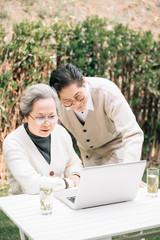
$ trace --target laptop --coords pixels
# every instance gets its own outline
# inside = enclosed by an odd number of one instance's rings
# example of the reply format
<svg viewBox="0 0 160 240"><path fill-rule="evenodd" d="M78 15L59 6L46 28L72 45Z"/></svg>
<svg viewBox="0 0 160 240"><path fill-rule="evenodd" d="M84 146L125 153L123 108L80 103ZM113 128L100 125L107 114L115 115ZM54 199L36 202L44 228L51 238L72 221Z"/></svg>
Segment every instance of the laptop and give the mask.
<svg viewBox="0 0 160 240"><path fill-rule="evenodd" d="M83 168L82 171L80 181L78 188L67 189L54 193L55 197L73 209L78 209L98 206L101 205L116 203L133 200L136 196L138 190L140 186L140 184L145 168L146 164L146 160L142 160L137 162L123 163L114 164L88 167Z"/></svg>

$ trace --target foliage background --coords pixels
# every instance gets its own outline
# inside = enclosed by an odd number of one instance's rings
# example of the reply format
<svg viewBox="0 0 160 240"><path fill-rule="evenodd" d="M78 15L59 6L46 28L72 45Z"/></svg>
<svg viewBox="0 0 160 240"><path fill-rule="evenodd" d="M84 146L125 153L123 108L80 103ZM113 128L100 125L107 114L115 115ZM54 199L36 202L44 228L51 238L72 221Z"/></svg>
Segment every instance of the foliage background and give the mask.
<svg viewBox="0 0 160 240"><path fill-rule="evenodd" d="M0 0L0 30L0 159L0 196L7 195L9 185L3 185L6 175L4 163L2 160L2 145L4 137L21 123L19 118L18 101L22 90L28 85L38 82L47 82L51 71L62 62L70 61L78 66L82 71L84 75L92 76L94 75L106 77L112 80L119 86L133 110L140 125L145 133L145 141L143 151L143 158L147 159L149 165L160 165L160 109L159 97L160 85L159 74L160 68L159 64L160 40L159 36L160 16L160 0L136 0L132 1L118 0L60 0ZM19 239L19 233L17 227L8 219L6 215L0 212L0 225L2 225L0 233L1 239ZM159 236L145 239L159 239ZM92 17L96 13L100 17ZM152 32L145 32L152 29ZM86 20L86 16L91 16ZM146 180L145 175L142 180ZM103 18L107 16L108 20ZM39 18L42 22L38 22Z"/></svg>
<svg viewBox="0 0 160 240"><path fill-rule="evenodd" d="M1 110L1 127L0 136L1 146L6 135L17 127L21 122L19 116L19 98L23 89L27 86L39 82L48 82L51 71L62 63L70 62L76 65L82 72L84 76L98 76L107 78L116 83L119 87L129 103L136 117L138 122L145 134L145 138L142 158L158 164L160 148L160 116L159 112L160 100L160 39L154 40L151 32L149 31L143 33L132 30L121 24L116 24L112 30L108 30L107 19L101 19L97 16L92 16L79 23L72 21L67 22L63 21L59 21L53 24L43 24L41 21L37 22L32 22L24 20L18 24L14 24L12 37L10 41L5 42L5 30L1 24L0 29L0 88L1 98L0 102Z"/></svg>
<svg viewBox="0 0 160 240"><path fill-rule="evenodd" d="M3 170L5 169L1 151L3 139L8 133L16 128L20 123L19 117L18 102L19 97L23 88L30 84L37 82L47 82L51 70L62 62L69 61L74 63L82 70L83 74L91 76L95 75L109 78L119 86L133 110L140 125L145 132L145 142L143 152L143 157L147 159L149 164L159 165L159 95L159 86L157 85L159 80L159 53L158 55L159 48L160 2L159 0L136 0L132 1L118 0L109 1L105 0L97 1L99 0L47 0L43 1L39 0L0 0L0 23L2 23L0 30L0 86L1 90L0 103L0 179L4 179L6 175ZM98 13L98 21L91 17ZM86 16L90 16L90 19L86 20ZM152 30L152 33L148 31L145 30Z"/></svg>

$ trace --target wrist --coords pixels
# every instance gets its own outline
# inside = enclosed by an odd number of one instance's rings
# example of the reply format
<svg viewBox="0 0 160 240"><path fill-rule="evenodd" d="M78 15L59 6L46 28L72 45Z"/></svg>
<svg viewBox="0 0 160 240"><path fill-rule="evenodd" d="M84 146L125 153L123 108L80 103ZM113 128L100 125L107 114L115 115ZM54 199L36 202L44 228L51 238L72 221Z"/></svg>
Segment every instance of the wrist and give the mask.
<svg viewBox="0 0 160 240"><path fill-rule="evenodd" d="M74 183L72 179L68 178L63 178L64 181L66 186L66 189L74 187Z"/></svg>

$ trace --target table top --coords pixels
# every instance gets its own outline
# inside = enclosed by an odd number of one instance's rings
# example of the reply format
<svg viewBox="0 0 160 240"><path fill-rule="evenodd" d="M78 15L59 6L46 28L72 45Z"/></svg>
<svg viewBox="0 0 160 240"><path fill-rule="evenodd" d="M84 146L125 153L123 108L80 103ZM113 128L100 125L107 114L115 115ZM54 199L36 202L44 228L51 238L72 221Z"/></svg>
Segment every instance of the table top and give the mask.
<svg viewBox="0 0 160 240"><path fill-rule="evenodd" d="M0 198L0 207L6 214L26 235L35 240L59 240L63 239L68 240L101 239L100 238L119 235L157 227L160 227L160 195L155 198L151 198L146 195L146 189L139 189L136 199L132 201L107 205L78 210L73 210L58 200L54 198L53 203L53 214L49 215L42 215L40 212L39 195L29 195L25 194L3 197Z"/></svg>

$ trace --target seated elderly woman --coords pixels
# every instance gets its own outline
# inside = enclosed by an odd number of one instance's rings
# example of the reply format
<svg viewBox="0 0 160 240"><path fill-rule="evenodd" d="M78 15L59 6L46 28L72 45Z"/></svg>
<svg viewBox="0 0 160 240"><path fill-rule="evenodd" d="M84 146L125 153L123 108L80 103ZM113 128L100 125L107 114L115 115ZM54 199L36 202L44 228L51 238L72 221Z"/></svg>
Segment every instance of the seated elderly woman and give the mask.
<svg viewBox="0 0 160 240"><path fill-rule="evenodd" d="M81 161L73 149L71 137L63 127L57 124L58 117L56 107L56 103L57 95L51 87L45 84L37 84L26 88L21 97L20 102L20 112L23 117L23 121L24 123L6 137L3 144L3 150L4 158L8 174L10 186L9 194L21 194L19 193L36 194L39 192L39 186L40 182L50 181L53 185L53 190L56 191L71 187L77 186L79 182L80 173L82 166Z"/></svg>

